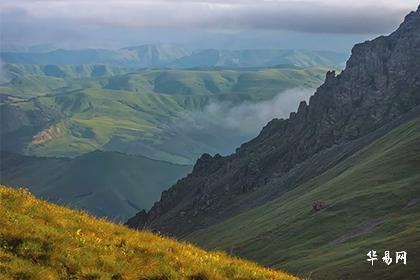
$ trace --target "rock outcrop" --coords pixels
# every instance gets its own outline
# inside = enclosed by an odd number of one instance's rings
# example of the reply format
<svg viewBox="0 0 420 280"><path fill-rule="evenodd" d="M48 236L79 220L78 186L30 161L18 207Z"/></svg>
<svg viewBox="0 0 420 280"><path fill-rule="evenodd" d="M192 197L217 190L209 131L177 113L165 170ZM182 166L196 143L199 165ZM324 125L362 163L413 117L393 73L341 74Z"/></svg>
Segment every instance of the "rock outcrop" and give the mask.
<svg viewBox="0 0 420 280"><path fill-rule="evenodd" d="M274 119L267 124L256 138L244 144L233 154L227 157L204 155L198 160L192 173L169 189L147 214L143 213L141 219L128 221L128 225L137 228L148 228L181 237L195 230L203 228L272 199L297 185L298 180L289 180L304 169L299 168L320 155L335 147L341 147L368 135L381 127L405 114L420 104L420 6L417 11L409 14L397 30L388 36L384 36L353 46L352 54L343 71L337 75L334 71L327 72L325 81L310 99L309 104L301 102L296 113L292 113L288 119ZM346 154L342 155L330 156L331 162L316 162L320 167L311 167L305 176L301 177L299 182L314 176L329 166L344 158Z"/></svg>

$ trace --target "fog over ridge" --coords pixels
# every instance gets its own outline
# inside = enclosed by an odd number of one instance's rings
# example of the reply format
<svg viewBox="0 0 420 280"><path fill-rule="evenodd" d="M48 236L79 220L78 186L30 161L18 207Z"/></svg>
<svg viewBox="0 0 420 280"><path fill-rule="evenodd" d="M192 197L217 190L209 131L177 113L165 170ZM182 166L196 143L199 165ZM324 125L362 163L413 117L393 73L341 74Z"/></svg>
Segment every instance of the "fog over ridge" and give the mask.
<svg viewBox="0 0 420 280"><path fill-rule="evenodd" d="M218 135L222 137L250 139L256 136L265 125L274 118L288 118L291 112L295 112L300 102L304 100L307 102L315 90L306 88L295 88L280 92L271 99L257 102L244 101L238 104L233 104L230 102L217 102L213 101L206 105L202 111L186 112L181 121L173 125L174 129L180 133L190 133L198 130L218 134L222 131L225 133L230 133L233 135Z"/></svg>

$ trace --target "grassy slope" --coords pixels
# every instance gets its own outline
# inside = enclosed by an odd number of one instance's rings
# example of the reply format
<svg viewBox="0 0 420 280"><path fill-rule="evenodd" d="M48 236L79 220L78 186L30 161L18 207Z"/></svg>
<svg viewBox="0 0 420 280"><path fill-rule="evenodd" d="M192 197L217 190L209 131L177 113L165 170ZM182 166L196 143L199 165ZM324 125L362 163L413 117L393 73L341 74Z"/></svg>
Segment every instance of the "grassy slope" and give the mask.
<svg viewBox="0 0 420 280"><path fill-rule="evenodd" d="M130 91L145 93L153 93L203 95L226 94L238 93L247 94L252 93L257 94L262 92L266 98L268 94L274 95L288 88L301 87L316 87L323 79L327 69L314 67L301 69L287 68L262 68L226 70L221 69L199 70L179 70L175 69L155 70L142 70L126 74L127 69L114 68L109 66L102 66L103 75L94 75L94 71L101 66L90 65L74 66L54 66L50 73L43 68L47 66L27 65L8 65L9 73L14 79L7 83L0 86L0 94L6 94L16 97L25 98L55 93L61 93L75 89L92 88L101 88Z"/></svg>
<svg viewBox="0 0 420 280"><path fill-rule="evenodd" d="M206 252L188 244L165 238L146 232L140 232L91 217L86 214L44 202L35 198L23 190L15 190L0 186L0 252L0 279L137 279L277 279L297 279L291 275L262 268L253 263L229 257L221 252Z"/></svg>
<svg viewBox="0 0 420 280"><path fill-rule="evenodd" d="M113 152L105 152L95 151L73 159L59 158L47 158L27 157L10 154L3 154L0 158L1 163L0 168L1 175L0 182L7 185L20 186L26 186L36 195L52 201L68 204L87 211L95 215L123 221L142 209L151 207L153 202L159 199L161 193L178 179L186 175L190 171L191 166L178 165L154 160L139 156L130 156Z"/></svg>
<svg viewBox="0 0 420 280"><path fill-rule="evenodd" d="M420 218L420 119L418 118L397 128L330 170L267 204L236 216L227 221L204 230L193 233L186 238L208 248L219 248L230 250L241 256L256 260L265 265L285 268L295 273L320 279L413 279L419 275L420 251L420 227L418 222ZM383 251L388 250L394 251L404 250L408 251L408 264L406 268L401 265L386 266L380 262L372 269L366 261L366 253L373 249L383 255ZM329 207L316 213L312 209L312 203L317 200L323 200Z"/></svg>
<svg viewBox="0 0 420 280"><path fill-rule="evenodd" d="M179 163L189 163L203 152L213 152L222 151L224 147L214 146L213 142L203 143L206 139L184 139L176 143L170 142L175 138L167 128L185 118L185 113L199 111L212 101L221 101L238 104L244 101L255 102L269 99L285 89L300 87L313 88L321 83L326 69L316 68L308 69L267 69L245 70L146 70L135 73L113 76L109 78L69 79L42 76L41 80L35 79L34 90L29 90L33 76L25 76L21 78L30 80L22 86L11 84L0 87L1 92L17 97L29 97L35 95L45 95L21 101L6 101L12 106L16 107L18 111L39 115L39 112L49 112L48 115L57 115L57 119L50 121L52 130L58 128L61 132L42 144L32 144L26 140L24 150L18 150L29 154L55 156L72 156L101 148L145 155L151 157ZM65 81L66 85L52 86L47 90L49 83L43 82L43 78ZM8 116L15 121L20 121L20 117ZM39 130L48 128L47 123ZM35 136L35 140L43 140L39 137ZM27 139L31 139L33 135L29 135ZM15 93L9 91L13 89Z"/></svg>
<svg viewBox="0 0 420 280"><path fill-rule="evenodd" d="M87 89L57 96L43 97L18 104L16 106L31 108L38 107L51 109L64 115L51 126L62 130L62 135L49 140L41 145L29 143L26 152L30 154L55 156L60 155L73 156L109 145L109 149L132 153L143 154L155 158L168 160L174 162L189 163L184 154L178 155L172 151L167 152L156 147L162 142L159 136L168 124L180 118L185 110L197 110L203 106L207 98L170 96L165 94L154 94L146 93L140 94L128 91L119 91L96 89ZM135 147L136 142L143 143L143 147ZM129 146L133 142L134 148ZM35 139L40 138L35 135ZM190 150L194 151L194 147Z"/></svg>
<svg viewBox="0 0 420 280"><path fill-rule="evenodd" d="M6 64L4 67L5 74L11 81L0 86L0 95L8 95L14 98L21 98L26 99L34 97L63 92L84 88L101 88L109 76L122 75L130 71L129 69L121 68L108 65L92 65L88 64L82 65L44 65L22 64Z"/></svg>
<svg viewBox="0 0 420 280"><path fill-rule="evenodd" d="M325 68L318 68L317 67L302 69L288 69L274 68L226 70L221 69L217 70L147 70L136 73L132 73L111 77L106 87L111 89L172 94L207 95L240 93L243 94L257 94L262 93L266 96L269 94L274 95L286 89L296 87L315 87L324 78L325 72Z"/></svg>

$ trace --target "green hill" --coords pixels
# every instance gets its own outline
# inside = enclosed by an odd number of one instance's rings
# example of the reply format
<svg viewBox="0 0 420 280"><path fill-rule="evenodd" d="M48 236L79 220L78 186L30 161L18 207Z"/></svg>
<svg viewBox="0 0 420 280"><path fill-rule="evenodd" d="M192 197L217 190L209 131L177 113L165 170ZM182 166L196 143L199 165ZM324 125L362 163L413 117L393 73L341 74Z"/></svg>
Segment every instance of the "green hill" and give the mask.
<svg viewBox="0 0 420 280"><path fill-rule="evenodd" d="M76 65L46 65L24 64L7 64L2 67L10 82L0 85L0 96L4 100L0 100L0 104L8 100L22 100L44 95L61 93L73 90L88 88L102 88L107 82L107 78L117 75L121 75L132 71L129 69L107 65L96 65L92 64Z"/></svg>
<svg viewBox="0 0 420 280"><path fill-rule="evenodd" d="M53 205L37 199L24 190L14 190L0 185L0 261L0 279L40 279L44 280L67 279L114 279L190 279L226 280L230 279L257 280L291 280L297 278L288 274L263 268L253 263L230 257L222 252L206 252L186 243L182 243L147 232L139 232L102 220L96 219L84 213Z"/></svg>
<svg viewBox="0 0 420 280"><path fill-rule="evenodd" d="M57 203L70 205L87 211L97 216L106 217L116 220L122 221L133 215L141 209L151 207L153 202L159 198L161 193L177 180L185 175L190 171L191 167L153 160L139 156L131 156L113 152L94 151L73 159L63 158L44 158L24 156L4 152L0 153L0 183L10 185L27 187L36 195Z"/></svg>
<svg viewBox="0 0 420 280"><path fill-rule="evenodd" d="M116 75L125 73L130 70L124 68L108 65L83 64L81 65L53 65L55 64L47 65L25 64L5 64L3 69L10 79L12 79L24 76L46 76L60 78L76 78L103 77Z"/></svg>
<svg viewBox="0 0 420 280"><path fill-rule="evenodd" d="M324 78L325 68L272 68L229 70L220 69L186 70L148 70L111 77L105 88L109 89L142 92L149 92L176 95L200 95L235 94L253 94L257 96L262 94L265 98L270 97L286 89L296 87L316 87L319 82Z"/></svg>
<svg viewBox="0 0 420 280"><path fill-rule="evenodd" d="M232 152L235 146L253 136L239 131L226 129L214 119L202 120L212 124L212 131L200 124L195 126L187 123L196 119L195 115L206 116L205 112L209 105L226 106L226 110L244 103L252 104L271 99L288 89L303 88L314 88L322 82L326 70L322 68L292 69L274 68L262 69L223 70L219 69L205 70L146 70L111 76L75 78L70 73L68 79L42 75L23 75L0 87L0 101L2 150L41 156L75 156L97 149L113 150L133 154L139 154L158 159L190 165L202 152Z"/></svg>
<svg viewBox="0 0 420 280"><path fill-rule="evenodd" d="M207 248L223 249L272 267L280 267L318 279L366 279L367 274L372 279L414 279L419 272L416 264L420 262L420 240L418 235L420 215L420 135L420 116L401 125L331 169L268 203L240 214L219 224L186 236L186 239ZM380 261L373 269L366 261L368 250L376 250L381 255L385 250L396 251L408 251L408 266L395 265L388 267ZM326 203L326 208L316 213L311 207L316 200ZM269 247L270 254L266 254Z"/></svg>

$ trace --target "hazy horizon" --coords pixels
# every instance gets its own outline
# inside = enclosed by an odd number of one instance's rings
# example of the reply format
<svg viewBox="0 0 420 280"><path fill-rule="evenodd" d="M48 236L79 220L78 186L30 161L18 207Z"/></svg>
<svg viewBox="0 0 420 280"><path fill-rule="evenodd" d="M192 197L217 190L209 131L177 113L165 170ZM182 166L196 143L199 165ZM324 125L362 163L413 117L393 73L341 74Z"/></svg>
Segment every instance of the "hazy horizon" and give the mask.
<svg viewBox="0 0 420 280"><path fill-rule="evenodd" d="M327 50L348 52L354 44L391 32L396 28L405 14L417 8L417 1L409 0L403 3L389 0L371 1L335 1L331 0L281 1L252 1L244 0L214 1L200 0L196 1L146 0L139 1L125 0L121 1L109 0L104 1L30 0L16 1L7 0L0 2L1 46L2 50L25 48L35 46L54 49L107 48L117 48L147 44L157 44L164 43L181 45L191 49L215 48L220 49L294 49Z"/></svg>

